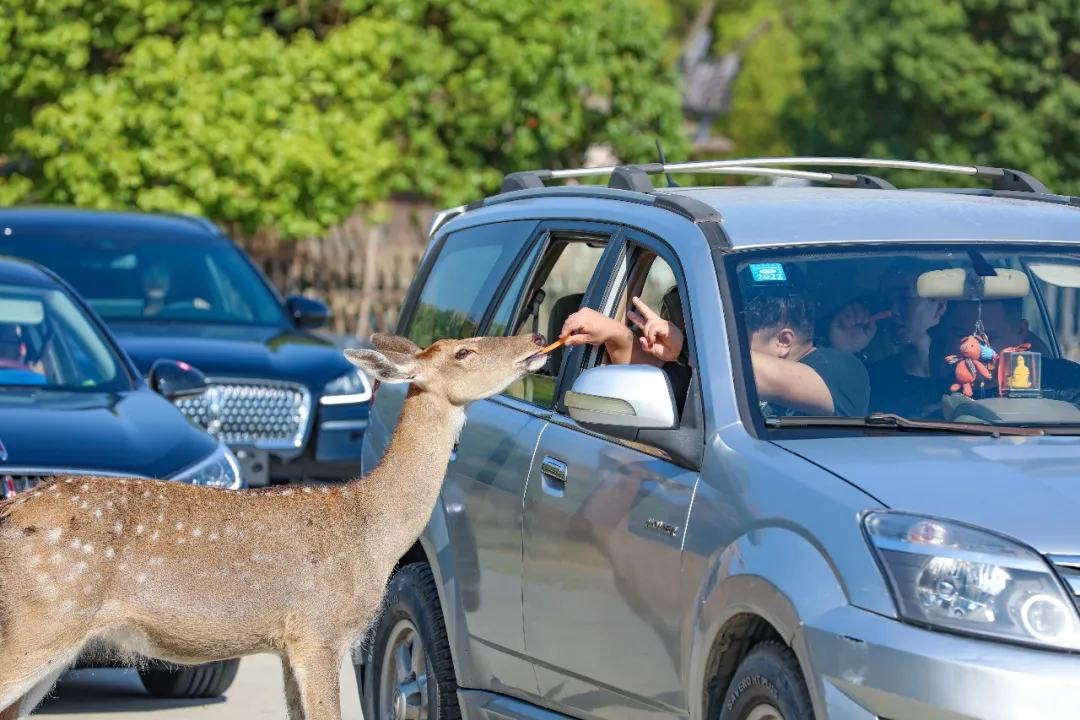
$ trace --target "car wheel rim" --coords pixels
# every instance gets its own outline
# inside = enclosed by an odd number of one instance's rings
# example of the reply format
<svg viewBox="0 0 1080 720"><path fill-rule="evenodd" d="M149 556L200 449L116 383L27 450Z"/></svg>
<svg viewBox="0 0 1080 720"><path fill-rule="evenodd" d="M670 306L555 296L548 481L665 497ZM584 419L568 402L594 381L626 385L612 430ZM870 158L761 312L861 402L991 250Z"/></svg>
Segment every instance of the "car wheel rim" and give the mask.
<svg viewBox="0 0 1080 720"><path fill-rule="evenodd" d="M746 720L785 720L780 710L771 704L767 703L754 707L746 718Z"/></svg>
<svg viewBox="0 0 1080 720"><path fill-rule="evenodd" d="M426 703L427 687L426 654L415 625L406 618L398 621L390 631L385 648L381 670L378 719L383 720L428 720L428 711Z"/></svg>

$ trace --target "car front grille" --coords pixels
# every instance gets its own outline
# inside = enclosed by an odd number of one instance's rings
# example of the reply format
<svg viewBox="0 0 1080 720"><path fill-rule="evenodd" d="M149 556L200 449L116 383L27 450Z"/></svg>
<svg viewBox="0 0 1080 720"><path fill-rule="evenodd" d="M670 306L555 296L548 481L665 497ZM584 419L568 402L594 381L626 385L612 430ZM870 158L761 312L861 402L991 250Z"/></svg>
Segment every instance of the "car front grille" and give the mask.
<svg viewBox="0 0 1080 720"><path fill-rule="evenodd" d="M1058 573L1065 582L1067 587L1071 593L1075 604L1080 610L1080 555L1063 555L1054 554L1046 557L1054 566Z"/></svg>
<svg viewBox="0 0 1080 720"><path fill-rule="evenodd" d="M147 479L145 475L88 469L58 468L8 468L0 465L0 498L6 498L31 489L52 478L66 476L117 477L141 479Z"/></svg>
<svg viewBox="0 0 1080 720"><path fill-rule="evenodd" d="M0 474L0 493L4 498L11 497L18 493L26 491L42 483L52 475L39 474L37 473L29 474L25 472L21 472L17 474Z"/></svg>
<svg viewBox="0 0 1080 720"><path fill-rule="evenodd" d="M229 445L246 445L266 449L294 449L302 446L307 431L311 405L311 395L303 385L275 381L253 380L215 379L210 381L207 390L199 396L178 399L175 404L186 415L213 435Z"/></svg>

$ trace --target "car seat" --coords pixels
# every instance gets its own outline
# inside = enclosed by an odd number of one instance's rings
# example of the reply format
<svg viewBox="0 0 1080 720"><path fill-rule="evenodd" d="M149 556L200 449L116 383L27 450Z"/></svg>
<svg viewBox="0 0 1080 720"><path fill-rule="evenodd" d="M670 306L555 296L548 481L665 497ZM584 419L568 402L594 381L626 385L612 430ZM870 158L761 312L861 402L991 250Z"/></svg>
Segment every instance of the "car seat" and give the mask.
<svg viewBox="0 0 1080 720"><path fill-rule="evenodd" d="M561 297L553 304L549 319L547 340L552 343L559 338L563 326L567 318L580 308L584 298L584 293L576 293ZM565 346L561 346L550 352L547 369L552 376L557 376L560 369Z"/></svg>

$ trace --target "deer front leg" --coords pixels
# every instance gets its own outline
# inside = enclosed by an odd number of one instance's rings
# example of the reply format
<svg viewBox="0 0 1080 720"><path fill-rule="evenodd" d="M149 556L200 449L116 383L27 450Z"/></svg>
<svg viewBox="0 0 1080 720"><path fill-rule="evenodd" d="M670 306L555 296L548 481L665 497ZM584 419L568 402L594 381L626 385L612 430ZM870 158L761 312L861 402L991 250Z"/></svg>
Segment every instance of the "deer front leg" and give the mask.
<svg viewBox="0 0 1080 720"><path fill-rule="evenodd" d="M303 647L290 650L288 659L294 679L299 691L304 720L341 720L340 666L344 650L324 647Z"/></svg>
<svg viewBox="0 0 1080 720"><path fill-rule="evenodd" d="M304 712L300 687L290 662L286 656L281 657L283 667L284 683L288 720L305 720Z"/></svg>

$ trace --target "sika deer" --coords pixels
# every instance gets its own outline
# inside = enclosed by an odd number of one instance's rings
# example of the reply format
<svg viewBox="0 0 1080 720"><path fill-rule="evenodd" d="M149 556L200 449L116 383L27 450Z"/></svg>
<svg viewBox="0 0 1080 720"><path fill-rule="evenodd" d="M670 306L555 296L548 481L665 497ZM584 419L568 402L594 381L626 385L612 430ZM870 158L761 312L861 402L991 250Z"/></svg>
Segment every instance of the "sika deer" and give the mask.
<svg viewBox="0 0 1080 720"><path fill-rule="evenodd" d="M270 651L282 656L290 719L340 719L339 669L345 654L376 616L392 568L422 532L436 503L449 458L463 424L466 404L497 394L524 375L544 366L542 335L441 341L423 350L399 335L372 335L374 350L345 350L348 359L383 383L411 382L399 424L382 462L364 477L334 488L292 487L234 491L159 481L94 477L57 477L29 492L0 503L0 720L27 716L87 644L101 640L119 648L129 663L143 656L187 665Z"/></svg>

